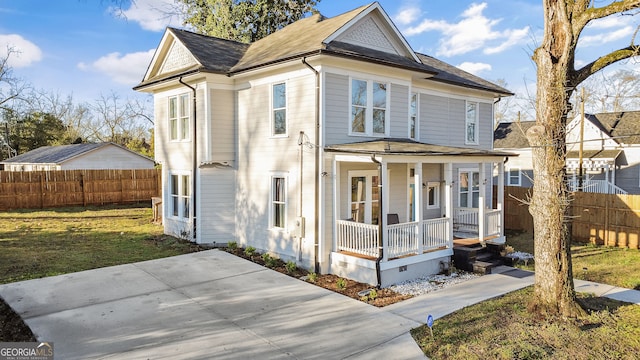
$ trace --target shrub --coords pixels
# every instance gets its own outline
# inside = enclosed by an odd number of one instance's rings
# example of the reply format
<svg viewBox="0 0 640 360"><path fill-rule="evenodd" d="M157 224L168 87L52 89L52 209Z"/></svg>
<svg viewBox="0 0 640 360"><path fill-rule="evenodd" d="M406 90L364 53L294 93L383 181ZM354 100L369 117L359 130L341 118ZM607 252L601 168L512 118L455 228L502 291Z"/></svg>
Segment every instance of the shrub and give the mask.
<svg viewBox="0 0 640 360"><path fill-rule="evenodd" d="M310 271L308 275L308 278L309 282L314 283L317 281L317 273Z"/></svg>
<svg viewBox="0 0 640 360"><path fill-rule="evenodd" d="M244 254L250 257L251 257L255 254L256 250L256 248L252 246L249 246L244 250Z"/></svg>
<svg viewBox="0 0 640 360"><path fill-rule="evenodd" d="M236 241L230 241L227 246L229 250L235 251L238 248L237 243Z"/></svg>
<svg viewBox="0 0 640 360"><path fill-rule="evenodd" d="M342 290L344 290L347 286L347 282L344 278L340 278L336 281L336 285L337 289Z"/></svg>
<svg viewBox="0 0 640 360"><path fill-rule="evenodd" d="M378 294L377 293L376 289L371 289L368 295L369 300L372 301L376 299Z"/></svg>
<svg viewBox="0 0 640 360"><path fill-rule="evenodd" d="M292 273L296 271L297 267L297 266L295 262L290 260L290 261L287 262L285 266L287 273L291 274Z"/></svg>

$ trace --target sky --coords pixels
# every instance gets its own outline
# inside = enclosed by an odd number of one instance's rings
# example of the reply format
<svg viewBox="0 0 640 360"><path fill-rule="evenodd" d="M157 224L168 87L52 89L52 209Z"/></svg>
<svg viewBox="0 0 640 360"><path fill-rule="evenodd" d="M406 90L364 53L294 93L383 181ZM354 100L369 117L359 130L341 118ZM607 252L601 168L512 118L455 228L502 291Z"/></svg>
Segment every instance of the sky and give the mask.
<svg viewBox="0 0 640 360"><path fill-rule="evenodd" d="M6 54L7 45L15 50L9 59L15 75L31 84L34 88L65 95L73 95L74 100L90 102L112 92L124 99L140 96L131 88L140 82L167 26L183 27L180 17L166 15L173 4L172 0L85 0L0 0L0 55ZM510 91L520 94L535 92L535 65L531 59L533 51L542 38L542 0L422 0L379 0L380 4L414 50L432 56L491 81L503 80ZM616 16L593 22L583 33L577 50L577 65L586 64L605 52L628 45L640 20L640 16ZM320 0L318 10L325 16L332 17L369 3L370 1ZM640 61L628 61L618 66L638 70ZM595 1L600 5L608 1Z"/></svg>

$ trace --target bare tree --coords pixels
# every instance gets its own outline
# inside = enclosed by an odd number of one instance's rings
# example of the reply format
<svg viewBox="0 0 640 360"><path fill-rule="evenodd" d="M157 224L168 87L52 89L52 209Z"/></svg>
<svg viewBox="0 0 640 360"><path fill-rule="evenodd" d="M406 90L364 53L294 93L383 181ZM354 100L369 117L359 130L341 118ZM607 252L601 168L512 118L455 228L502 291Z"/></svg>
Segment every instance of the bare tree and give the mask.
<svg viewBox="0 0 640 360"><path fill-rule="evenodd" d="M535 51L533 57L537 67L536 124L527 131L527 137L533 149L533 170L535 181L529 209L534 223L535 262L536 266L533 308L542 313L571 317L583 315L583 311L576 302L572 273L570 251L570 236L567 223L567 213L570 197L565 179L566 142L565 138L567 115L570 110L570 96L580 83L603 68L622 60L637 56L640 52L634 35L629 46L607 53L579 69L575 69L575 54L579 37L587 24L594 20L618 14L625 14L640 7L640 0L607 1L606 5L593 7L590 0L543 0L544 10L544 37L542 43Z"/></svg>
<svg viewBox="0 0 640 360"><path fill-rule="evenodd" d="M640 110L640 71L626 70L619 70L608 74L602 72L586 80L583 84L585 91L585 106L588 112L596 113L603 112L615 112L636 110Z"/></svg>

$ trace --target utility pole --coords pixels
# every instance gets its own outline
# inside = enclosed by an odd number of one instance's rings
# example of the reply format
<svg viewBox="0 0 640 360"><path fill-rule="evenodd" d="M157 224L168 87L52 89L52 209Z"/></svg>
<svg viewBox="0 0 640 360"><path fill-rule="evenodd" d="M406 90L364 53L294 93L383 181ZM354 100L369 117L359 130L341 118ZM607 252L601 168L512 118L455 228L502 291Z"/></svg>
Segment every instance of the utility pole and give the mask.
<svg viewBox="0 0 640 360"><path fill-rule="evenodd" d="M583 183L583 149L584 127L585 109L584 102L585 104L584 86L581 89L581 106L580 110L581 114L580 121L580 129L579 152L579 157L578 180L578 187L579 191L582 191Z"/></svg>

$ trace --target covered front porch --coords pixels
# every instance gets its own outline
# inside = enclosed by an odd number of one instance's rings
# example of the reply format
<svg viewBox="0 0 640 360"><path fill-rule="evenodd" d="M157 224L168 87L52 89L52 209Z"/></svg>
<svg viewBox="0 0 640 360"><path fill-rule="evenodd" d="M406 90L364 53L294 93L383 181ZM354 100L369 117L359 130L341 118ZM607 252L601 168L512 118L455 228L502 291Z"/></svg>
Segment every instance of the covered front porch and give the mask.
<svg viewBox="0 0 640 360"><path fill-rule="evenodd" d="M333 152L334 222L331 267L333 273L363 282L385 286L422 275L435 274L449 267L455 241L460 238L467 242L503 242L503 182L505 154L480 150L438 146L413 142L381 140L356 144L338 145L330 148ZM488 199L492 198L492 175L494 169L499 173L495 205Z"/></svg>

